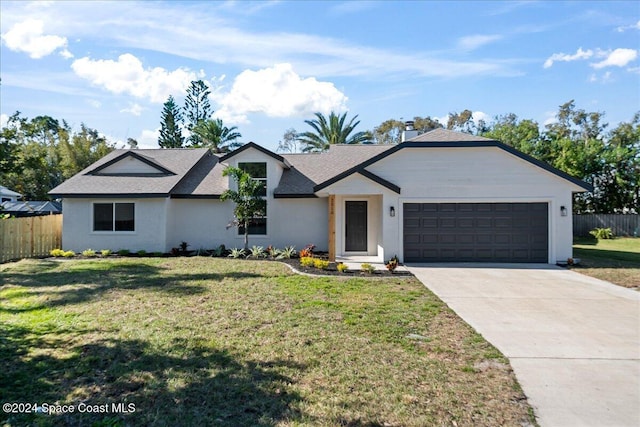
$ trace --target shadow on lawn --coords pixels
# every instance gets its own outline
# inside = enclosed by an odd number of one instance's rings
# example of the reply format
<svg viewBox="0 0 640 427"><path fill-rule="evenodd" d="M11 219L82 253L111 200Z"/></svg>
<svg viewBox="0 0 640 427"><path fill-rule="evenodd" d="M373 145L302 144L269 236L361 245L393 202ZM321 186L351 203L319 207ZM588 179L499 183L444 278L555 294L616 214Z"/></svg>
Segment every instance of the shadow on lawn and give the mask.
<svg viewBox="0 0 640 427"><path fill-rule="evenodd" d="M46 297L48 307L82 303L99 297L111 289L149 290L167 293L177 296L193 295L205 292L207 288L200 282L215 282L230 278L235 279L264 277L262 275L248 272L202 273L190 273L180 274L161 266L155 266L140 262L121 263L87 262L75 264L71 270L56 271L60 263L53 261L45 261L25 268L5 271L0 279L0 286L10 284L26 287L30 295ZM24 312L41 308L36 306L18 307L10 307L0 305L0 311L9 312ZM67 287L64 285L76 285Z"/></svg>
<svg viewBox="0 0 640 427"><path fill-rule="evenodd" d="M0 393L3 402L42 402L77 405L82 402L91 405L108 404L109 413L78 413L57 415L0 413L0 424L19 425L172 425L269 426L285 420L298 421L304 418L296 407L301 398L296 392L291 391L292 374L305 367L286 361L256 362L239 358L222 349L215 349L205 343L176 341L165 351L152 348L142 340L103 340L80 345L71 345L54 331L42 330L35 334L33 330L0 323ZM134 403L136 412L125 414L111 412L111 404Z"/></svg>
<svg viewBox="0 0 640 427"><path fill-rule="evenodd" d="M598 267L607 268L640 268L640 254L632 252L599 249L595 248L573 248L574 257L582 258L585 265L586 266L598 268Z"/></svg>

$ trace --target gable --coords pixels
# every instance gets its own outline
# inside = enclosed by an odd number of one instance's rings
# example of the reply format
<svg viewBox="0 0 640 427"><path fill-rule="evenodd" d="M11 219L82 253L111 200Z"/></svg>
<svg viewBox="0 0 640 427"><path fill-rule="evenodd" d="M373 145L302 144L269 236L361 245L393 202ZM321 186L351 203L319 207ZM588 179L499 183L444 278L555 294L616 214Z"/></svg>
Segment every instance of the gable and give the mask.
<svg viewBox="0 0 640 427"><path fill-rule="evenodd" d="M157 176L176 175L171 171L156 161L146 156L132 151L128 151L117 157L87 172L87 174L93 175L114 176Z"/></svg>

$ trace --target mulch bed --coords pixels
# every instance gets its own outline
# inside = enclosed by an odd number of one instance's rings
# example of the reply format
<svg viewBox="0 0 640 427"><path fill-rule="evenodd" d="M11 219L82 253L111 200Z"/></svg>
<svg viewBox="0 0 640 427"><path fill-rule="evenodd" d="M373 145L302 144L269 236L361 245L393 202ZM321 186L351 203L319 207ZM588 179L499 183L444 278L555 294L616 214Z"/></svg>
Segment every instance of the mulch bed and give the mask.
<svg viewBox="0 0 640 427"><path fill-rule="evenodd" d="M327 269L320 269L313 267L306 267L301 265L299 258L293 258L289 259L278 260L292 266L296 271L314 275L326 275L346 277L410 277L414 276L410 272L402 270L402 271L397 270L393 272L386 270L377 270L372 273L368 273L361 270L347 270L344 272L339 272L336 267L337 263L331 263Z"/></svg>

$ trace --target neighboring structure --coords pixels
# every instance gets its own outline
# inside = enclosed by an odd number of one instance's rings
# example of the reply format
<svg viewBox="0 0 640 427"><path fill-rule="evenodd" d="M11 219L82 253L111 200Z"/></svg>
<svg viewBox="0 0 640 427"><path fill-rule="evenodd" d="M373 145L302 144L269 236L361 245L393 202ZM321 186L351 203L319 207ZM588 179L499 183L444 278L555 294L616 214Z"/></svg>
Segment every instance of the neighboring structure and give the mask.
<svg viewBox="0 0 640 427"><path fill-rule="evenodd" d="M265 183L267 214L251 227L250 245L275 246L295 245L299 249L311 243L332 256L369 255L385 260L395 255L405 262L465 261L554 263L572 257L572 194L591 190L589 185L497 141L462 133L439 129L409 139L398 145L334 145L325 153L279 155L251 142L226 155L214 155L205 149L116 150L51 191L51 195L64 198L63 247L77 251L90 248L168 251L186 240L192 249L242 246L242 231L227 227L233 216L233 202L221 202L218 197L233 183L221 173L227 165L243 168Z"/></svg>
<svg viewBox="0 0 640 427"><path fill-rule="evenodd" d="M55 201L6 201L0 204L0 211L4 214L9 214L14 217L19 217L36 216L58 214L62 214L62 203Z"/></svg>
<svg viewBox="0 0 640 427"><path fill-rule="evenodd" d="M0 203L5 202L14 202L23 196L21 194L11 190L4 186L0 185Z"/></svg>

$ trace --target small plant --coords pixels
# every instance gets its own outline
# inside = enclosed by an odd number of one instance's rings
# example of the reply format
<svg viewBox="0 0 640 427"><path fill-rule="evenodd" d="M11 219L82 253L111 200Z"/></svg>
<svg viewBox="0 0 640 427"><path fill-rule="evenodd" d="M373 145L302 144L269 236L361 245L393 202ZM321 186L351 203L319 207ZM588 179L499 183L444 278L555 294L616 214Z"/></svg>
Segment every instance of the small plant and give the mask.
<svg viewBox="0 0 640 427"><path fill-rule="evenodd" d="M225 245L223 244L222 244L212 251L212 256L219 257L223 256L226 251Z"/></svg>
<svg viewBox="0 0 640 427"><path fill-rule="evenodd" d="M368 263L365 263L361 264L361 270L364 272L371 274L373 274L375 271L376 270L374 266Z"/></svg>
<svg viewBox="0 0 640 427"><path fill-rule="evenodd" d="M595 228L588 233L595 237L595 238L599 240L606 239L613 239L614 235L611 229L612 228Z"/></svg>
<svg viewBox="0 0 640 427"><path fill-rule="evenodd" d="M399 259L394 255L385 265L388 271L393 272L398 267L399 263Z"/></svg>
<svg viewBox="0 0 640 427"><path fill-rule="evenodd" d="M278 259L281 253L281 250L278 249L270 245L269 245L266 250L267 254L268 254L269 258L274 259Z"/></svg>
<svg viewBox="0 0 640 427"><path fill-rule="evenodd" d="M348 270L348 266L345 264L341 262L339 262L336 266L337 271L341 272L339 273L344 273Z"/></svg>
<svg viewBox="0 0 640 427"><path fill-rule="evenodd" d="M82 255L86 257L92 257L96 256L96 251L90 248L83 251L82 250Z"/></svg>
<svg viewBox="0 0 640 427"><path fill-rule="evenodd" d="M63 254L64 257L69 258L73 257L77 254L74 251L70 250L69 251L65 251Z"/></svg>
<svg viewBox="0 0 640 427"><path fill-rule="evenodd" d="M60 257L64 256L64 250L57 248L58 249L53 249L50 251L50 255L54 257Z"/></svg>
<svg viewBox="0 0 640 427"><path fill-rule="evenodd" d="M312 244L310 244L300 251L300 256L301 258L306 257L312 257L313 255L313 250L314 250L316 246Z"/></svg>
<svg viewBox="0 0 640 427"><path fill-rule="evenodd" d="M282 250L281 250L279 254L276 258L277 259L289 259L296 254L295 246L287 246Z"/></svg>
<svg viewBox="0 0 640 427"><path fill-rule="evenodd" d="M157 257L161 257L163 256L163 252L157 251L152 253L152 256Z"/></svg>
<svg viewBox="0 0 640 427"><path fill-rule="evenodd" d="M301 266L306 267L310 267L314 266L314 258L308 256L306 257L302 257L300 258L300 262Z"/></svg>
<svg viewBox="0 0 640 427"><path fill-rule="evenodd" d="M179 246L181 252L185 253L186 252L188 247L190 246L186 241L182 241Z"/></svg>
<svg viewBox="0 0 640 427"><path fill-rule="evenodd" d="M130 250L126 249L122 249L117 252L119 256L128 256L130 254Z"/></svg>
<svg viewBox="0 0 640 427"><path fill-rule="evenodd" d="M249 251L249 255L246 257L257 259L262 258L265 256L265 252L263 247L254 245Z"/></svg>
<svg viewBox="0 0 640 427"><path fill-rule="evenodd" d="M313 263L314 267L318 269L325 270L329 267L330 262L328 260L324 260L316 258L317 259L313 259Z"/></svg>
<svg viewBox="0 0 640 427"><path fill-rule="evenodd" d="M237 259L244 256L245 254L245 249L233 248L228 256L232 258Z"/></svg>
<svg viewBox="0 0 640 427"><path fill-rule="evenodd" d="M102 249L100 252L103 257L109 257L107 256L111 255L112 251L108 249Z"/></svg>

